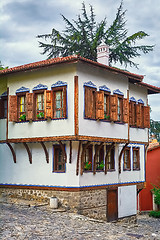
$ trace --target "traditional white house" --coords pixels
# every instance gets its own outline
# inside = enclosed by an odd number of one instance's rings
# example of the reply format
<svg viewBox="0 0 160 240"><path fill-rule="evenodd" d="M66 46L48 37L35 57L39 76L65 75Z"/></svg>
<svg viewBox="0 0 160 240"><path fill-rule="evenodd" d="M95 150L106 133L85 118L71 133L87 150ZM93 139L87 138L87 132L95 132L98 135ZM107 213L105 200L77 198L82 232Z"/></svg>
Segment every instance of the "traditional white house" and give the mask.
<svg viewBox="0 0 160 240"><path fill-rule="evenodd" d="M50 197L57 197L60 204L73 211L96 218L106 219L109 221L128 216L136 215L137 203L137 192L142 189L145 181L145 150L148 143L148 129L150 124L149 109L147 95L160 92L160 88L149 85L143 82L143 76L135 74L106 65L105 59L106 55L101 53L109 50L102 45L98 49L98 63L79 56L72 56L41 61L0 71L0 176L0 192L3 196L48 202Z"/></svg>

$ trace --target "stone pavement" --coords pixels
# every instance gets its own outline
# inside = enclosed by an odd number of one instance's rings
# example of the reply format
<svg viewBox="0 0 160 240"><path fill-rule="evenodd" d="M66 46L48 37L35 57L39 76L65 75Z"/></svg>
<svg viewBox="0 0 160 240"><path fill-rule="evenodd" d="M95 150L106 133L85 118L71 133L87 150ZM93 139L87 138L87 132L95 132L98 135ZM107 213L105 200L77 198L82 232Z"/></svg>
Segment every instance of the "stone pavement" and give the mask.
<svg viewBox="0 0 160 240"><path fill-rule="evenodd" d="M148 215L138 215L138 220L136 224L131 224L119 222L115 223L109 223L101 221L97 221L83 216L72 213L69 213L62 210L56 210L52 209L48 206L37 206L19 205L8 203L0 203L0 240L49 240L53 239L60 240L64 239L69 240L101 240L105 239L110 240L110 239L127 240L134 240L138 239L143 240L160 240L160 219L149 218Z"/></svg>

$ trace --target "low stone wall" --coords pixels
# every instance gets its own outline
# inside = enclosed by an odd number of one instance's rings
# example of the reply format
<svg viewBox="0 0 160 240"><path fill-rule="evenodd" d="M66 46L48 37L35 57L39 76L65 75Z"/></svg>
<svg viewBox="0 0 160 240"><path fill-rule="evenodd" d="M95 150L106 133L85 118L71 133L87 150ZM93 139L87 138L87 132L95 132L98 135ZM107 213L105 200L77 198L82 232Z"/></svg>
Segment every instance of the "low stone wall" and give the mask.
<svg viewBox="0 0 160 240"><path fill-rule="evenodd" d="M64 207L66 210L88 216L93 218L106 220L106 189L96 190L85 190L76 192L66 191L47 190L29 189L4 188L0 188L0 197L4 199L10 199L15 198L23 200L36 201L39 203L45 203L49 204L50 200L50 197L57 197L58 199L58 203L60 207Z"/></svg>

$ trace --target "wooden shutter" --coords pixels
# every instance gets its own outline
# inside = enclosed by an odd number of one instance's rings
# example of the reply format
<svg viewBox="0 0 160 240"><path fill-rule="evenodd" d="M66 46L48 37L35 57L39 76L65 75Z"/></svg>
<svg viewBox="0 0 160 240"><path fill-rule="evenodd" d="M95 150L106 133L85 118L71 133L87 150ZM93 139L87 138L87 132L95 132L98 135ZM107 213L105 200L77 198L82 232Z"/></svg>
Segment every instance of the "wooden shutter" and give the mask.
<svg viewBox="0 0 160 240"><path fill-rule="evenodd" d="M113 121L117 121L118 119L118 99L117 95L111 95L110 98L110 105L111 103L110 108L110 119Z"/></svg>
<svg viewBox="0 0 160 240"><path fill-rule="evenodd" d="M9 121L16 122L17 120L17 96L15 95L10 95L9 98Z"/></svg>
<svg viewBox="0 0 160 240"><path fill-rule="evenodd" d="M141 127L142 125L142 117L141 114L142 116L141 111L141 106L142 108L141 104L137 103L139 104L136 104L136 125L137 127Z"/></svg>
<svg viewBox="0 0 160 240"><path fill-rule="evenodd" d="M104 119L104 93L103 91L100 91L96 92L96 119Z"/></svg>
<svg viewBox="0 0 160 240"><path fill-rule="evenodd" d="M130 102L129 105L129 123L132 127L133 123L133 111L132 108L133 110L132 103L133 102Z"/></svg>
<svg viewBox="0 0 160 240"><path fill-rule="evenodd" d="M93 106L92 99L92 95L91 88L87 87L85 87L85 117L87 118L91 118L92 116L92 104Z"/></svg>
<svg viewBox="0 0 160 240"><path fill-rule="evenodd" d="M128 112L129 108L129 103L128 99L125 99L124 97L123 102L123 122L128 123L129 121L129 110Z"/></svg>
<svg viewBox="0 0 160 240"><path fill-rule="evenodd" d="M34 111L34 97L33 93L26 93L26 120L33 120L33 119L34 113L33 115Z"/></svg>
<svg viewBox="0 0 160 240"><path fill-rule="evenodd" d="M53 116L53 108L52 95L52 91L50 90L45 90L44 93L44 114L45 118L52 118Z"/></svg>
<svg viewBox="0 0 160 240"><path fill-rule="evenodd" d="M144 121L143 119L144 123L144 128L150 128L150 107L149 106L145 106L143 107L144 111L144 115L143 113Z"/></svg>
<svg viewBox="0 0 160 240"><path fill-rule="evenodd" d="M66 118L67 116L67 93L66 95L67 91L66 87L63 87L63 117Z"/></svg>

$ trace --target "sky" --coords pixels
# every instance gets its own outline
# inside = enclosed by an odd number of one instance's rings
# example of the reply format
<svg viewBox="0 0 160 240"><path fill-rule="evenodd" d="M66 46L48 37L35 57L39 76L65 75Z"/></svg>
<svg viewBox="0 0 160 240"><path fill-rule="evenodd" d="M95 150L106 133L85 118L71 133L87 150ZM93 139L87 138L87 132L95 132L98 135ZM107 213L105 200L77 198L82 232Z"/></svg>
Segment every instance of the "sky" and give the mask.
<svg viewBox="0 0 160 240"><path fill-rule="evenodd" d="M0 3L0 61L5 68L7 66L12 67L46 59L48 55L41 55L42 49L39 48L38 39L35 37L38 35L51 33L53 27L61 32L64 29L65 25L62 19L61 14L70 20L77 18L77 15L81 13L82 3L84 1L76 0L77 1L69 0L1 0ZM145 31L145 32L150 35L143 40L138 41L136 45L155 45L154 51L133 60L139 64L139 69L127 67L130 72L145 75L144 82L160 87L160 0L123 0L123 10L127 10L125 15L126 23L126 27L128 30L128 36L141 30ZM117 10L120 5L121 0L84 0L88 14L90 4L93 6L96 17L96 21L99 22L106 17L108 27L111 25L116 16ZM151 107L151 117L153 120L160 121L160 94L149 95L149 104ZM124 66L113 65L123 69L124 69Z"/></svg>

